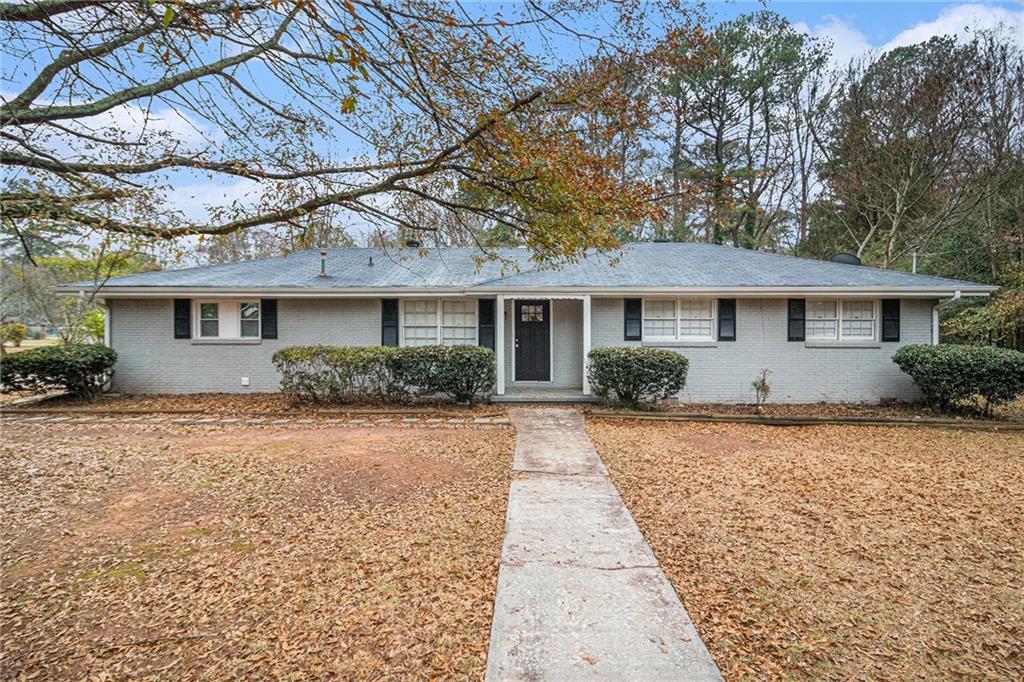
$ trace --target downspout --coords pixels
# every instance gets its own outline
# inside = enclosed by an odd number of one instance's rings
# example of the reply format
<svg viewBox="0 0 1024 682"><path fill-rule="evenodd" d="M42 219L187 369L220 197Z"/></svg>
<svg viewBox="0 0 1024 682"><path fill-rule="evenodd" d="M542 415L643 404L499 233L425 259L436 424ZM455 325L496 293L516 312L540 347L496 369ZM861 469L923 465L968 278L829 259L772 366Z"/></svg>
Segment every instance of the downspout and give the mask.
<svg viewBox="0 0 1024 682"><path fill-rule="evenodd" d="M939 312L940 308L960 299L961 297L961 290L956 290L951 298L939 300L933 307L932 312L932 345L938 345L940 342L940 333Z"/></svg>

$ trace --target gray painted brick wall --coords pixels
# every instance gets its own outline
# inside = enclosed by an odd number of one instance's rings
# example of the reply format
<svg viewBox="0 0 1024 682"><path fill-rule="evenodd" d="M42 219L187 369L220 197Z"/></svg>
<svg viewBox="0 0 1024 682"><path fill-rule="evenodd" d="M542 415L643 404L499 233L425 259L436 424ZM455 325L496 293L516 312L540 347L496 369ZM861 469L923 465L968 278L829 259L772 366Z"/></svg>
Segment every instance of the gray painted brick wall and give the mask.
<svg viewBox="0 0 1024 682"><path fill-rule="evenodd" d="M118 354L113 385L115 390L132 393L245 392L270 392L279 390L279 376L270 360L273 353L281 347L319 343L341 345L379 345L381 338L381 307L379 299L278 299L279 332L277 340L262 340L257 344L204 344L195 340L173 338L173 305L171 300L116 299L107 301L111 311L111 345ZM250 378L250 387L241 386L242 376Z"/></svg>
<svg viewBox="0 0 1024 682"><path fill-rule="evenodd" d="M279 299L279 339L252 344L204 344L188 339L173 339L172 300L110 299L112 344L119 355L114 381L115 390L133 393L266 392L279 389L279 377L270 360L275 350L287 346L319 343L342 345L378 345L380 341L380 299ZM860 401L874 402L885 398L916 399L920 396L912 381L893 364L890 357L901 344L930 342L932 300L904 299L901 308L901 342L880 344L878 348L811 348L802 342L786 342L786 299L738 299L737 304L737 342L721 342L715 347L673 347L690 359L689 383L680 398L690 401L753 402L751 383L762 366L772 370L773 402ZM582 301L552 300L554 376L553 387L578 388L582 385ZM623 303L621 298L593 298L592 303L592 347L640 344L623 341ZM506 347L504 355L508 385L513 386L512 303L506 302ZM250 385L243 388L240 377L249 377Z"/></svg>
<svg viewBox="0 0 1024 682"><path fill-rule="evenodd" d="M737 341L720 342L714 347L670 347L690 360L687 386L681 395L681 401L754 403L752 384L761 368L771 369L772 402L801 403L824 401L875 402L884 399L916 400L920 397L917 387L890 359L901 345L930 342L932 300L903 299L901 305L901 341L897 343L880 343L878 348L835 347L814 349L803 342L787 342L787 303L785 299L737 299ZM623 299L592 299L592 346L640 346L640 342L623 342Z"/></svg>

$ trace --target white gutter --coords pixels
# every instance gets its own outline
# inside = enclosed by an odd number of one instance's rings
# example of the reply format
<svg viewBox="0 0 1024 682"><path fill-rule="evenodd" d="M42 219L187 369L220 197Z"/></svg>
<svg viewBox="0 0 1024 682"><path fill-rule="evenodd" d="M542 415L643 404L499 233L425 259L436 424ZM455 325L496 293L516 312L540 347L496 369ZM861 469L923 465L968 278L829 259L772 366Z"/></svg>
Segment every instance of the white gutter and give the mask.
<svg viewBox="0 0 1024 682"><path fill-rule="evenodd" d="M750 298L787 296L792 297L816 297L895 296L903 297L938 298L952 295L961 296L988 296L999 288L980 285L976 287L958 289L929 287L632 287L556 287L518 288L438 287L346 288L252 287L242 288L220 287L142 287L116 286L102 287L97 293L109 298L174 298L220 297L233 298L260 297L289 298L347 298L468 296L472 297L550 295L629 297L668 295L720 296ZM57 293L75 295L86 290L62 285L56 288Z"/></svg>
<svg viewBox="0 0 1024 682"><path fill-rule="evenodd" d="M940 308L953 302L960 299L962 295L962 291L956 290L952 297L938 301L933 307L932 312L932 345L938 345L940 342L940 331L939 312Z"/></svg>

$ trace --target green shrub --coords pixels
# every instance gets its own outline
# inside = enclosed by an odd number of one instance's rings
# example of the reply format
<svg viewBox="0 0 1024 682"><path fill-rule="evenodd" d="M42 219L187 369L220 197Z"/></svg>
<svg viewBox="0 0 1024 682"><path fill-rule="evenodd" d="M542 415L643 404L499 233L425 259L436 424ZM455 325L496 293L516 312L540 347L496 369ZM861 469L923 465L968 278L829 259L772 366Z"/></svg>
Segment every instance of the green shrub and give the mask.
<svg viewBox="0 0 1024 682"><path fill-rule="evenodd" d="M405 386L421 395L443 394L457 402L471 401L475 396L489 392L496 381L496 368L495 353L485 347L464 345L454 346L432 345L419 347L402 348L398 356L401 377Z"/></svg>
<svg viewBox="0 0 1024 682"><path fill-rule="evenodd" d="M607 403L613 400L632 406L648 404L673 397L684 388L688 367L688 360L680 354L663 349L646 348L606 347L592 350L589 354L588 378L594 393Z"/></svg>
<svg viewBox="0 0 1024 682"><path fill-rule="evenodd" d="M4 342L9 342L16 347L20 347L22 342L28 337L28 327L22 323L14 322L9 322L0 327L0 338Z"/></svg>
<svg viewBox="0 0 1024 682"><path fill-rule="evenodd" d="M397 375L397 356L399 349L388 347L342 347L318 345L289 347L276 351L272 357L273 363L282 376L281 387L283 393L296 400L331 401L336 402L362 397L393 397L402 393Z"/></svg>
<svg viewBox="0 0 1024 682"><path fill-rule="evenodd" d="M911 345L901 348L893 357L894 362L913 379L924 395L930 406L945 411L960 411L965 409L990 414L993 406L1008 402L1024 394L1024 353L991 346L940 345Z"/></svg>
<svg viewBox="0 0 1024 682"><path fill-rule="evenodd" d="M40 392L60 387L73 395L90 397L100 392L110 379L117 356L112 349L99 345L68 344L50 346L6 355L0 358L0 385L6 390L22 390Z"/></svg>
<svg viewBox="0 0 1024 682"><path fill-rule="evenodd" d="M495 380L495 354L488 349L475 346L373 347L298 346L281 349L274 354L273 361L282 378L281 391L293 399L337 402L360 398L395 399L414 393L418 395L444 394L457 401L467 401L490 390Z"/></svg>

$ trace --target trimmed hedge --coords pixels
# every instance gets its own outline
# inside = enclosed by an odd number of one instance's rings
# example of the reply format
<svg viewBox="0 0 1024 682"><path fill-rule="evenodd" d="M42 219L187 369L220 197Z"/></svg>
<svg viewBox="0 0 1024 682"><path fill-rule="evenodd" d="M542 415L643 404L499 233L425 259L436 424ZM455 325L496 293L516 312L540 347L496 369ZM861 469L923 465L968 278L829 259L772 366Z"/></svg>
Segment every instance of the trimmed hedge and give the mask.
<svg viewBox="0 0 1024 682"><path fill-rule="evenodd" d="M673 397L684 388L688 369L688 359L679 354L665 349L646 348L606 347L592 350L588 355L589 361L588 376L592 390L606 403L613 399L625 404L635 406L653 403Z"/></svg>
<svg viewBox="0 0 1024 682"><path fill-rule="evenodd" d="M924 395L929 405L942 411L953 412L967 409L989 415L993 406L1009 402L1024 394L1024 353L1008 349L989 346L972 346L948 344L930 345L903 346L893 357L894 362L913 379Z"/></svg>
<svg viewBox="0 0 1024 682"><path fill-rule="evenodd" d="M42 392L56 388L62 388L72 395L91 397L102 391L111 378L117 355L115 351L102 345L69 344L49 346L5 355L0 359L0 383L4 390L19 390Z"/></svg>
<svg viewBox="0 0 1024 682"><path fill-rule="evenodd" d="M465 402L490 391L495 383L495 353L480 346L367 347L290 346L274 353L273 363L282 376L281 390L292 399L337 402L361 398L396 399L413 395L445 395L457 402Z"/></svg>

